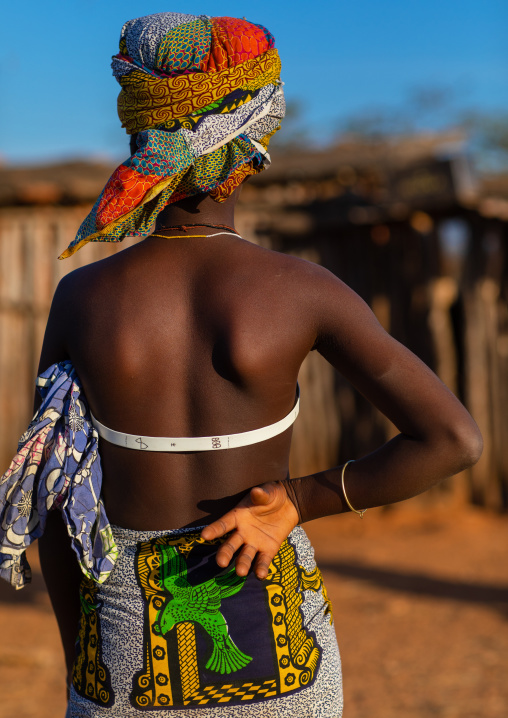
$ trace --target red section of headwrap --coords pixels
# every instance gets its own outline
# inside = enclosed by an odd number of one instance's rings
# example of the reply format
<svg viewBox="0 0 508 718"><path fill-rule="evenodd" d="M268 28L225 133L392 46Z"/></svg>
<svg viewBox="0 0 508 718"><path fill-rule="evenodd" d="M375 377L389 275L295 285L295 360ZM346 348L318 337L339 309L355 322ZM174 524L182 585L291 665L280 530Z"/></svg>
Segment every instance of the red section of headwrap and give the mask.
<svg viewBox="0 0 508 718"><path fill-rule="evenodd" d="M206 72L220 71L229 68L260 56L273 47L273 43L268 40L264 31L259 27L245 20L228 17L216 17L211 19L211 46L209 54L200 65L200 69Z"/></svg>
<svg viewBox="0 0 508 718"><path fill-rule="evenodd" d="M124 165L120 165L111 177L103 191L101 199L97 208L96 221L97 229L101 229L111 222L138 206L148 190L161 181L160 175L142 174Z"/></svg>

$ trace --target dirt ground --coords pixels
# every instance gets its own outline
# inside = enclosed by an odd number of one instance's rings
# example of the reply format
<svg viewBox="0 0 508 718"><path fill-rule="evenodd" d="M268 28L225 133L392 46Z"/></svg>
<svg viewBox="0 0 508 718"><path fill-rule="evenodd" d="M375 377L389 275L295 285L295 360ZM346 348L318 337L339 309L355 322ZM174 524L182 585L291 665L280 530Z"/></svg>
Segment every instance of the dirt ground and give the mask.
<svg viewBox="0 0 508 718"><path fill-rule="evenodd" d="M323 519L306 526L326 581L334 610L335 624L342 655L345 699L344 718L506 718L508 714L508 520L472 509L428 509L410 505L402 510L369 510L363 521L353 515ZM35 575L31 587L16 593L6 584L0 587L0 718L63 718L65 710L63 660L55 623L37 564L35 552L29 554Z"/></svg>

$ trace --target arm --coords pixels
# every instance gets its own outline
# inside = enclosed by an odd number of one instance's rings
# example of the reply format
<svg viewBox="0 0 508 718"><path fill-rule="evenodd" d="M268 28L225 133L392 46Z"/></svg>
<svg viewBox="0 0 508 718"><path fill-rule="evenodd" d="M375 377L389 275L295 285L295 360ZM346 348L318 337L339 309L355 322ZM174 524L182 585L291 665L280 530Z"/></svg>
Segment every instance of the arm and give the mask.
<svg viewBox="0 0 508 718"><path fill-rule="evenodd" d="M366 304L346 287L343 292L346 311L340 318L332 315L325 319L322 333L316 345L321 354L355 386L364 396L390 419L401 433L369 455L348 466L345 478L348 498L355 508L362 509L401 501L423 492L439 481L472 465L481 456L482 440L478 428L466 409L423 362L383 330ZM304 521L349 509L343 506L341 467L290 482Z"/></svg>
<svg viewBox="0 0 508 718"><path fill-rule="evenodd" d="M71 683L72 669L75 657L75 644L79 629L80 609L79 590L80 582L83 577L76 556L73 552L64 522L59 511L53 511L48 514L45 531L38 541L41 567L43 575L57 621L64 651L67 676L67 686Z"/></svg>
<svg viewBox="0 0 508 718"><path fill-rule="evenodd" d="M51 365L68 359L68 355L65 337L65 332L66 322L69 321L66 310L68 299L66 289L68 278L64 277L60 282L55 292L52 302L45 331L38 368L38 374L44 371ZM36 389L34 400L34 412L37 411L41 403L41 397Z"/></svg>
<svg viewBox="0 0 508 718"><path fill-rule="evenodd" d="M481 434L469 413L429 368L407 349L385 332L363 300L333 275L318 267L319 291L309 292L316 335L316 349L375 406L393 422L401 433L372 453L348 466L345 478L348 498L354 507L360 509L401 501L424 491L439 481L468 467L480 458L482 446ZM255 572L261 579L267 575L269 561L273 556L273 545L259 531L255 535L251 525L262 522L271 538L276 538L270 523L286 527L290 511L280 485L264 485L265 493L256 488L233 510L203 531L203 538L212 538L234 531L217 554L218 565L225 565L237 550L242 549L236 561L237 573L246 574L256 554ZM349 510L342 493L340 466L310 476L285 482L293 506L297 508L296 523Z"/></svg>
<svg viewBox="0 0 508 718"><path fill-rule="evenodd" d="M76 556L72 550L69 536L59 511L51 511L48 515L44 534L39 539L39 553L42 572L58 624L64 650L67 673L67 685L69 684L75 655L75 643L78 631L80 611L79 588L82 576ZM62 361L68 358L64 332L67 319L65 315L67 301L66 296L66 282L64 278L55 292L46 328L39 364L39 373L48 368L51 364ZM40 395L36 392L34 403L34 411L40 406Z"/></svg>

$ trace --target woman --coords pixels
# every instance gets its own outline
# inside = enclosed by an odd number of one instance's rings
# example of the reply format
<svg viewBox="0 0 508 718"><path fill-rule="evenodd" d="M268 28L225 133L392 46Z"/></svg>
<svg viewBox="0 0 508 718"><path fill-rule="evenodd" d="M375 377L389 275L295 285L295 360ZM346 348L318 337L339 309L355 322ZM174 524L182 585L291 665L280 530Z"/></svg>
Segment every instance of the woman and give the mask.
<svg viewBox="0 0 508 718"><path fill-rule="evenodd" d="M20 454L0 483L12 488L3 498L9 509L0 573L19 586L29 575L21 557L25 545L40 535L41 565L59 623L71 684L68 716L164 715L171 710L182 716L340 716L342 712L340 665L328 598L301 523L321 516L386 504L408 498L477 461L482 437L468 412L424 364L384 332L364 302L337 278L319 266L251 245L234 231L234 209L243 180L269 163L267 147L284 114L279 62L271 35L262 27L240 20L161 13L125 23L113 69L121 85L119 114L132 138L132 156L116 171L64 257L89 241L118 241L128 234L144 236L156 222L152 235L124 252L66 275L55 292L40 361L42 406L22 442ZM397 426L400 434L373 453L351 464L292 481L287 476L292 423L297 413L297 374L310 350L317 350Z"/></svg>

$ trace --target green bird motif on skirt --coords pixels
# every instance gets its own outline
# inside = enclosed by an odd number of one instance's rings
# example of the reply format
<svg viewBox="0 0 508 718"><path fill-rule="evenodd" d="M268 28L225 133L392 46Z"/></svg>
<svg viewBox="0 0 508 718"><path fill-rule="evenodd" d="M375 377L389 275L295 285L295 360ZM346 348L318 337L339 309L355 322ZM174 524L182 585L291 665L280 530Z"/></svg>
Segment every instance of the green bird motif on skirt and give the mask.
<svg viewBox="0 0 508 718"><path fill-rule="evenodd" d="M160 577L161 587L172 595L158 613L153 630L160 635L165 635L179 623L187 621L197 623L202 626L213 641L213 651L206 665L207 669L223 674L233 673L246 666L253 659L238 648L230 636L227 622L220 611L222 599L232 596L240 591L245 581L245 577L238 577L233 567L225 573L194 586L190 585L187 579L187 565L175 546L159 546L160 564Z"/></svg>

